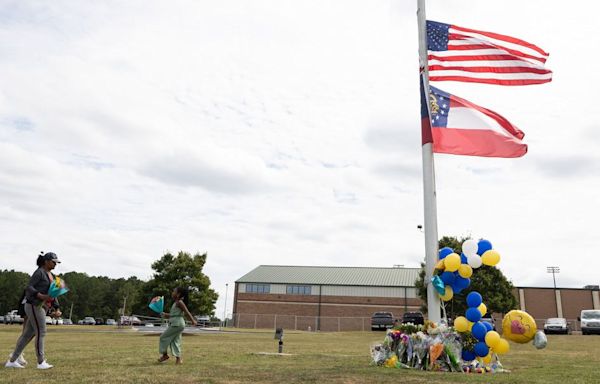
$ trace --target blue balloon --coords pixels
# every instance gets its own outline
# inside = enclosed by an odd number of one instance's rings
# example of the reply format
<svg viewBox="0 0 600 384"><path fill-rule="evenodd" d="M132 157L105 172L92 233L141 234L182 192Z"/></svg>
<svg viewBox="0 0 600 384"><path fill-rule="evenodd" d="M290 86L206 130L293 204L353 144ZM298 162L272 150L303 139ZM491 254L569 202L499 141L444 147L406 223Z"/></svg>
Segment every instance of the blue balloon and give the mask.
<svg viewBox="0 0 600 384"><path fill-rule="evenodd" d="M454 272L446 272L448 271L444 272L440 275L441 280L446 284L444 285L451 285L453 284L455 280L455 276Z"/></svg>
<svg viewBox="0 0 600 384"><path fill-rule="evenodd" d="M462 350L462 359L465 361L471 361L475 359L476 357L475 353L472 351L466 350Z"/></svg>
<svg viewBox="0 0 600 384"><path fill-rule="evenodd" d="M490 250L492 249L492 245L490 241L484 239L480 239L478 243L478 247L477 254L481 255L480 256L488 250Z"/></svg>
<svg viewBox="0 0 600 384"><path fill-rule="evenodd" d="M488 355L489 351L489 347L483 342L479 341L481 342L476 343L474 347L474 351L476 355L480 357L484 357Z"/></svg>
<svg viewBox="0 0 600 384"><path fill-rule="evenodd" d="M485 321L481 323L486 327L486 328L488 332L493 330L493 326L489 322Z"/></svg>
<svg viewBox="0 0 600 384"><path fill-rule="evenodd" d="M481 318L481 312L476 308L468 308L465 314L467 319L472 322L478 322Z"/></svg>
<svg viewBox="0 0 600 384"><path fill-rule="evenodd" d="M461 260L461 264L468 264L468 260L465 254L463 253L462 252L460 256Z"/></svg>
<svg viewBox="0 0 600 384"><path fill-rule="evenodd" d="M481 294L476 291L471 291L467 296L466 300L469 307L478 307L482 302L482 298Z"/></svg>
<svg viewBox="0 0 600 384"><path fill-rule="evenodd" d="M454 250L452 248L448 247L445 247L439 250L439 260L440 260L453 253L454 253Z"/></svg>
<svg viewBox="0 0 600 384"><path fill-rule="evenodd" d="M463 277L459 275L455 277L455 282L454 280L453 288L456 293L456 291L454 288L458 288L460 292L470 286L470 279L468 278L463 278Z"/></svg>
<svg viewBox="0 0 600 384"><path fill-rule="evenodd" d="M482 322L478 321L479 322L474 323L472 327L471 332L474 337L480 341L484 341L487 330L486 326Z"/></svg>

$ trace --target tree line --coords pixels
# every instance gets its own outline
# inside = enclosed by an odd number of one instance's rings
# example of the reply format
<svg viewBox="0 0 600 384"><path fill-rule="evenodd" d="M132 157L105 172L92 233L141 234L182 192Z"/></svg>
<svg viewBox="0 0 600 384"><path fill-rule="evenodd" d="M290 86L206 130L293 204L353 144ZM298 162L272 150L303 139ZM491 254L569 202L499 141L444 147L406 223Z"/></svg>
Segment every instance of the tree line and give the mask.
<svg viewBox="0 0 600 384"><path fill-rule="evenodd" d="M213 317L218 294L210 286L210 279L202 271L207 259L207 254L180 252L176 255L167 253L150 265L154 271L153 277L147 282L134 277L113 279L105 276L92 276L79 272L69 272L59 275L67 284L69 292L59 297L63 317L77 321L87 316L118 319L124 310L125 315L136 314L140 315L157 316L147 306L154 296L165 296L166 305L171 302L170 293L177 286L187 287L190 291L190 311L197 315L208 315ZM29 281L30 274L12 270L0 270L0 316L18 308L19 300Z"/></svg>

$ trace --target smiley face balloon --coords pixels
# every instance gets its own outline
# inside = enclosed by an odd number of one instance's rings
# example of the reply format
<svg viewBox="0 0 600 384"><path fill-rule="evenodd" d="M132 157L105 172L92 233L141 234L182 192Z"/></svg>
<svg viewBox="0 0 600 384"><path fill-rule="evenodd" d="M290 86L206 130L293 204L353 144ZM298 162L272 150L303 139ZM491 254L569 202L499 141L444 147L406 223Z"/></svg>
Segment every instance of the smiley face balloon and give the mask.
<svg viewBox="0 0 600 384"><path fill-rule="evenodd" d="M519 343L526 343L530 341L534 338L537 328L535 321L531 315L523 311L517 310L512 310L506 314L502 321L503 337L512 341Z"/></svg>

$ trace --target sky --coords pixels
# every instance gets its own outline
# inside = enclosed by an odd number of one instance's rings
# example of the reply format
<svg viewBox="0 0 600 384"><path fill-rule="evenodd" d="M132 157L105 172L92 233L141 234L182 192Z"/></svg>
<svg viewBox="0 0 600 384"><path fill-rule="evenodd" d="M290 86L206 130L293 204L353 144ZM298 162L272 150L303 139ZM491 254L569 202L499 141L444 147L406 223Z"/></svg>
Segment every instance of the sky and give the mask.
<svg viewBox="0 0 600 384"><path fill-rule="evenodd" d="M0 6L0 268L32 272L39 251L55 251L63 261L56 273L77 271L99 276L152 278L151 263L167 252L208 253L205 271L219 295L216 314L231 313L234 281L261 264L338 266L417 267L424 258L424 234L416 228L423 220L416 0L348 0L96 1L1 1ZM514 36L535 43L551 54L546 66L555 72L552 83L523 87L504 87L439 81L435 86L500 113L523 131L530 151L520 159L498 159L445 155L435 155L439 235L489 239L502 258L497 267L517 286L550 287L554 284L546 266L561 267L555 281L560 288L599 284L598 219L600 212L600 124L596 116L595 88L600 82L600 71L593 70L600 42L593 5L582 13L563 2L505 0L500 2L429 0L426 11L429 19Z"/></svg>

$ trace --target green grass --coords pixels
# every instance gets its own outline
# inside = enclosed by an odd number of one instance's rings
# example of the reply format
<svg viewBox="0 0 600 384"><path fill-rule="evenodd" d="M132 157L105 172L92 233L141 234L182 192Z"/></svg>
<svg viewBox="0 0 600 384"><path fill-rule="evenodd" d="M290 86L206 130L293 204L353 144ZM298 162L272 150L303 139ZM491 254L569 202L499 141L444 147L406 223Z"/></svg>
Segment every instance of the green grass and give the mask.
<svg viewBox="0 0 600 384"><path fill-rule="evenodd" d="M439 373L385 368L370 365L369 346L383 340L383 332L316 333L285 332L284 352L293 356L258 355L257 352L277 352L277 342L270 331L191 335L183 335L184 365L176 366L172 360L163 365L156 364L158 336L145 335L134 332L98 332L115 329L110 327L51 326L48 331L46 352L48 361L56 367L50 371L35 370L33 343L28 346L25 352L30 364L25 370L0 368L0 383L169 383L382 383L391 381L401 383L560 383L571 384L600 382L600 336L560 335L548 335L548 348L537 351L531 344L521 345L511 343L511 350L502 360L504 367L510 369L511 373L487 374ZM4 358L13 348L21 327L0 325L0 352Z"/></svg>

